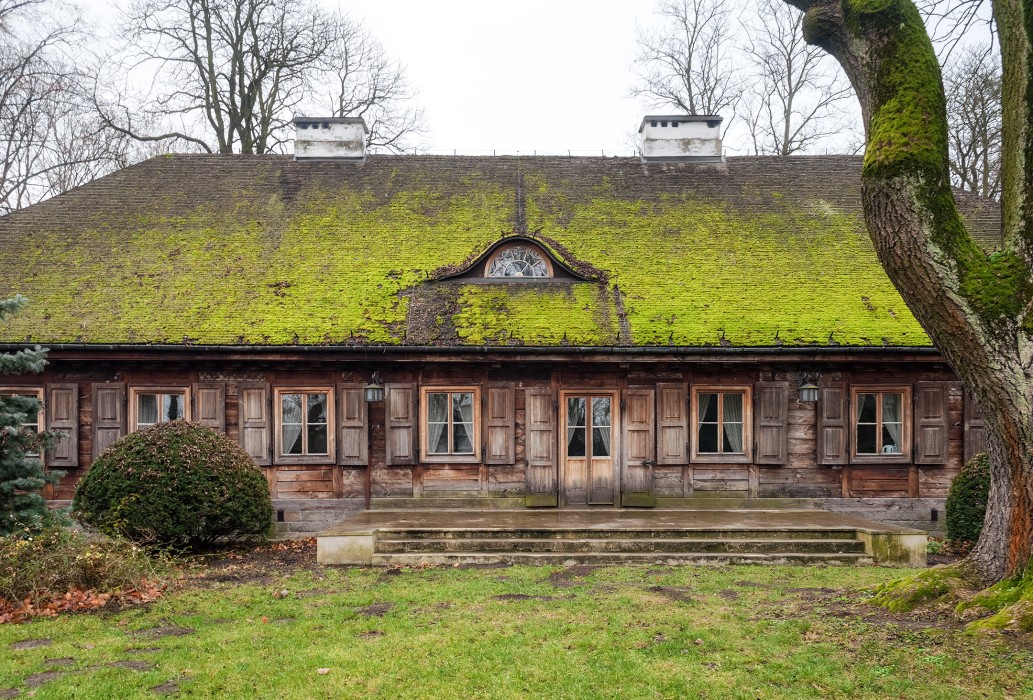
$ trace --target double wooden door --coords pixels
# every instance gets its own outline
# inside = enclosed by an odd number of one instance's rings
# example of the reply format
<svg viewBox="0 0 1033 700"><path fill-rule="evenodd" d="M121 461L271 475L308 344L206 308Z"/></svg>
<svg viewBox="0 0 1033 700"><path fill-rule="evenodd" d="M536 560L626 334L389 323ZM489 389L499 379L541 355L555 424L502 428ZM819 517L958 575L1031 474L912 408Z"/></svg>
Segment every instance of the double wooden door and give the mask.
<svg viewBox="0 0 1033 700"><path fill-rule="evenodd" d="M613 505L618 497L617 460L615 456L617 445L618 406L616 393L574 392L562 392L560 404L561 418L561 469L563 489L562 504L568 506L591 505Z"/></svg>

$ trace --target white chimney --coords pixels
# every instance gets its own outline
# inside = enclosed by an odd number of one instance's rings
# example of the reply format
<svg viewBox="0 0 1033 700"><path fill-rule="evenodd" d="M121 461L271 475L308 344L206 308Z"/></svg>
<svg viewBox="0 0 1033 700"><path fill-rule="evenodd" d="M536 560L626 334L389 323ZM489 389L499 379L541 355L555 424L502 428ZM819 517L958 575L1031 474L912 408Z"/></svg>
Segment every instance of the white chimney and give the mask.
<svg viewBox="0 0 1033 700"><path fill-rule="evenodd" d="M360 160L365 157L365 147L368 130L363 119L354 117L316 118L297 117L294 121L296 131L295 144L295 160L337 159Z"/></svg>
<svg viewBox="0 0 1033 700"><path fill-rule="evenodd" d="M646 115L643 120L639 130L641 137L641 156L643 161L680 162L724 162L721 137L721 117L709 115Z"/></svg>

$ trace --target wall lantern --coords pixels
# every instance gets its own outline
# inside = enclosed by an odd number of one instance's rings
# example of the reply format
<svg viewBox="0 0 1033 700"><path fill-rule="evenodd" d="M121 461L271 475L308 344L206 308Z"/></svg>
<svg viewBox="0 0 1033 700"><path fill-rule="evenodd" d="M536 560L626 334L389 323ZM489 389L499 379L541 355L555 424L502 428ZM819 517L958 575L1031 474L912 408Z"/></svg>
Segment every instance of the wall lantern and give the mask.
<svg viewBox="0 0 1033 700"><path fill-rule="evenodd" d="M384 400L385 392L384 386L378 372L374 372L370 383L365 386L364 390L365 400L368 402L380 402Z"/></svg>
<svg viewBox="0 0 1033 700"><path fill-rule="evenodd" d="M819 395L819 388L809 380L805 380L803 384L799 387L799 402L804 403L813 403L817 402Z"/></svg>

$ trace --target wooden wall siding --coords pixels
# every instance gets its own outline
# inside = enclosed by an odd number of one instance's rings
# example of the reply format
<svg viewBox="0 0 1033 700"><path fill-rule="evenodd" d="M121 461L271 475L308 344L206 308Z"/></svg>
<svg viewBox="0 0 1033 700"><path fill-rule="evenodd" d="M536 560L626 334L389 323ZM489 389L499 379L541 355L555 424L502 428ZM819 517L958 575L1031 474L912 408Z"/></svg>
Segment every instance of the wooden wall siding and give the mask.
<svg viewBox="0 0 1033 700"><path fill-rule="evenodd" d="M368 405L368 467L335 465L269 466L266 471L274 497L363 498L368 486L371 497L431 496L451 492L527 496L533 455L534 411L529 409L529 397L536 396L548 419L535 425L549 435L544 441L551 453L538 453L539 463L554 480L557 445L554 404L559 388L570 386L619 389L638 388L655 391L657 465L652 469L655 496L678 497L728 494L790 497L891 496L944 497L968 447L981 437L978 417L966 412L964 392L949 371L857 370L823 373L821 384L906 384L918 388L918 382L947 382L946 457L944 465L819 465L816 458L819 441L817 406L797 402L797 390L804 373L793 371L757 370L715 366L713 370L666 368L607 370L588 368L561 369L523 368L452 372L444 370L381 370L390 383L406 383L417 387L426 382L488 385L502 382L513 386L512 464L462 464L386 466L385 403ZM675 386L675 398L694 384L747 384L756 388L763 382L780 382L787 385L786 452L784 465L689 463L677 456L680 438L675 439L667 457L671 464L661 464L664 426L680 430L678 410L664 412L663 389ZM183 366L93 367L70 368L51 365L42 377L20 378L15 382L33 386L64 385L78 387L78 467L61 467L68 473L52 492L56 499L71 499L78 479L93 460L95 387L176 386L191 388L209 385L223 386L223 430L238 441L244 424L243 390L249 386L361 384L368 380L371 369L353 373L327 369L199 370ZM687 425L685 443L693 434ZM556 484L542 485L555 493Z"/></svg>

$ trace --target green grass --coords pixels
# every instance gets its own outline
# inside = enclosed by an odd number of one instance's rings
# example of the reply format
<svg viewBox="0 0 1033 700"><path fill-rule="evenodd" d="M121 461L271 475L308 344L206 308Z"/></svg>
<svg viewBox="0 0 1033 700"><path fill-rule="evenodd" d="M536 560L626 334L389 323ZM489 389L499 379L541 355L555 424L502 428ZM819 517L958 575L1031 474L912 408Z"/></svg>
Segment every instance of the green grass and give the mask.
<svg viewBox="0 0 1033 700"><path fill-rule="evenodd" d="M26 695L25 678L48 669L46 659L71 658L63 676L35 687L36 699L158 697L149 689L172 680L178 684L180 697L259 698L865 698L1010 698L1033 694L1031 654L1009 644L1007 636L970 636L937 619L900 618L870 606L858 606L856 588L914 572L876 568L735 567L616 567L597 569L557 587L549 578L559 567L464 570L453 568L408 569L393 573L377 569L311 568L244 584L216 583L182 589L149 606L115 613L70 616L0 627L0 689L19 688ZM193 628L193 634L152 638L138 632L163 624ZM156 668L142 671L109 666L120 659L151 662ZM51 646L13 651L12 642L48 638ZM377 603L393 604L381 617L360 612ZM498 599L504 595L533 596L528 599ZM149 653L129 653L142 647L159 649ZM285 599L273 594L287 588Z"/></svg>

